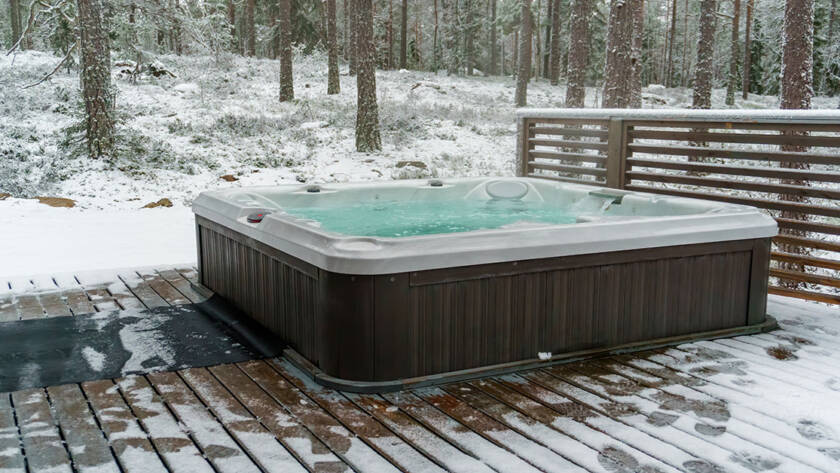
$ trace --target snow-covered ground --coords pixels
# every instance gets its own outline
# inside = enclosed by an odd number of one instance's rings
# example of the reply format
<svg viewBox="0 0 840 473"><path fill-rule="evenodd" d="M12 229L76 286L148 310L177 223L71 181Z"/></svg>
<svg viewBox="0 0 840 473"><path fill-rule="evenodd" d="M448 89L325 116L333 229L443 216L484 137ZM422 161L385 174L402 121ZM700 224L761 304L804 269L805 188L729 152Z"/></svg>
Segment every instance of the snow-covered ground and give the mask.
<svg viewBox="0 0 840 473"><path fill-rule="evenodd" d="M136 84L114 72L120 121L120 156L110 163L74 157L66 129L80 120L77 73L63 71L39 86L23 89L57 65L58 58L41 52L29 52L0 58L0 193L12 194L0 204L0 276L144 265L184 263L195 260L194 240L189 204L200 191L213 188L299 182L339 182L359 180L512 174L515 148L514 85L512 78L457 77L414 71L380 71L376 73L384 151L371 155L354 150L355 77L341 75L341 95L326 96L326 58L321 54L298 56L295 65L295 102L281 104L277 99L277 61L232 57L217 63L212 57L161 57L161 61L175 73L177 78L142 78ZM668 89L656 85L645 89L645 107L687 107L691 101L691 89ZM529 85L529 106L561 107L566 90L539 80ZM737 108L777 108L778 98L752 95L748 101L738 101ZM51 208L30 199L38 195L74 199L76 208ZM167 197L174 206L142 209L145 204ZM816 98L814 108L834 108L836 99ZM598 89L588 90L587 104L594 107L600 99ZM714 91L713 106L723 107L723 90Z"/></svg>

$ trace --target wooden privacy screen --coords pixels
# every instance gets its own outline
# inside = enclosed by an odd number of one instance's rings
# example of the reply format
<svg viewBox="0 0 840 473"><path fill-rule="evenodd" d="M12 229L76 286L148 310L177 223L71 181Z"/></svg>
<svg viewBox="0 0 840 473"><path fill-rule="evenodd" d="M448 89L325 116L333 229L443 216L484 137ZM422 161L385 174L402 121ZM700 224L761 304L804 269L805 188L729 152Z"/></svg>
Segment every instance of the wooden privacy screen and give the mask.
<svg viewBox="0 0 840 473"><path fill-rule="evenodd" d="M781 234L774 239L770 277L770 293L840 305L840 135L840 114L796 111L774 116L764 111L755 114L701 111L672 111L558 110L549 112L521 110L519 118L518 171L520 175L654 193L749 205L767 210L778 222Z"/></svg>

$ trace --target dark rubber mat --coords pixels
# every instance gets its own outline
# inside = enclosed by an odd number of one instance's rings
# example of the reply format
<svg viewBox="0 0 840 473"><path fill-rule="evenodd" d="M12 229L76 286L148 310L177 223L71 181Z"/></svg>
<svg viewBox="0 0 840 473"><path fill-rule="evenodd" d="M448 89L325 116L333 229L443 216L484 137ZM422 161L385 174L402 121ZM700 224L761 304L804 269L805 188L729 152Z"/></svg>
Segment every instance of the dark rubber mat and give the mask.
<svg viewBox="0 0 840 473"><path fill-rule="evenodd" d="M272 354L262 347L269 345L250 335L254 331L242 326L232 310L216 297L202 303L142 310L111 311L73 317L60 317L0 323L0 392L118 377L127 375L230 363L271 356L282 351L280 346Z"/></svg>

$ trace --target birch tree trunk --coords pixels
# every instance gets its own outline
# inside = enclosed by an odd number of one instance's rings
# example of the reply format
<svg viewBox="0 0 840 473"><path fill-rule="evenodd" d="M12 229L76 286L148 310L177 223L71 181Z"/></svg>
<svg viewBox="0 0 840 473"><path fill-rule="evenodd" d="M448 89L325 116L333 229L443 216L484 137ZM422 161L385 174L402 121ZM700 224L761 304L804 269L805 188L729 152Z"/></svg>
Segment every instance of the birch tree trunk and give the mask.
<svg viewBox="0 0 840 473"><path fill-rule="evenodd" d="M110 44L104 16L105 8L102 0L77 0L78 26L80 35L81 59L80 79L85 108L85 121L86 139L89 157L96 158L106 156L113 152L114 140L114 111L111 84Z"/></svg>
<svg viewBox="0 0 840 473"><path fill-rule="evenodd" d="M709 109L711 105L712 80L714 57L714 48L716 0L701 0L700 9L699 35L693 89L693 97L692 108L699 109Z"/></svg>
<svg viewBox="0 0 840 473"><path fill-rule="evenodd" d="M279 99L281 102L286 101L290 101L294 99L293 75L292 66L292 33L291 28L292 0L278 0L280 28L280 88Z"/></svg>
<svg viewBox="0 0 840 473"><path fill-rule="evenodd" d="M740 5L740 0L733 0L733 13L731 33L731 47L730 64L725 103L730 106L734 105L735 90L737 85L737 62L740 55L739 47Z"/></svg>
<svg viewBox="0 0 840 473"><path fill-rule="evenodd" d="M378 107L376 93L375 62L376 53L373 34L372 0L356 0L358 13L357 24L358 56L357 99L356 133L355 137L356 149L360 152L367 152L381 150L381 142L378 117Z"/></svg>
<svg viewBox="0 0 840 473"><path fill-rule="evenodd" d="M551 85L557 85L559 81L561 63L560 30L560 7L561 3L560 0L552 0L552 5L550 45L550 53L549 78Z"/></svg>
<svg viewBox="0 0 840 473"><path fill-rule="evenodd" d="M634 8L633 3L639 0L611 0L610 7L606 47L606 57L604 73L604 83L602 103L602 108L627 108L631 102L631 89L633 81L633 73L632 60L634 45Z"/></svg>
<svg viewBox="0 0 840 473"><path fill-rule="evenodd" d="M589 58L589 24L592 5L592 0L572 0L570 26L570 40L567 64L567 85L565 101L565 107L580 108L584 107L585 97L585 81Z"/></svg>
<svg viewBox="0 0 840 473"><path fill-rule="evenodd" d="M519 61L517 69L517 75L515 97L515 104L519 107L524 107L527 103L527 86L531 72L531 51L532 33L531 0L521 0L521 17L518 51L518 55Z"/></svg>
<svg viewBox="0 0 840 473"><path fill-rule="evenodd" d="M814 0L786 0L782 44L781 109L810 109L813 93L812 76L813 62ZM781 211L781 218L803 221L808 221L808 214L789 211ZM780 167L790 169L810 169L808 162L800 162L781 162ZM807 253L806 248L790 245L778 245L783 252L799 254ZM779 194L779 200L800 203L806 201L804 196L789 194ZM803 264L782 262L779 264L784 270L805 271ZM802 152L808 150L803 146L781 145L781 150L786 151ZM790 235L807 237L807 232L801 230L781 229L782 232ZM809 182L800 180L782 180L783 184L807 186ZM782 280L781 285L790 288L797 288L801 283L790 280ZM800 134L803 132L789 132L793 134Z"/></svg>
<svg viewBox="0 0 840 473"><path fill-rule="evenodd" d="M745 38L742 80L742 99L747 100L750 88L751 53L751 39L752 19L754 4L754 0L748 0L746 6Z"/></svg>
<svg viewBox="0 0 840 473"><path fill-rule="evenodd" d="M336 0L326 0L327 22L328 63L328 83L327 94L338 94L340 90L337 37L336 24Z"/></svg>

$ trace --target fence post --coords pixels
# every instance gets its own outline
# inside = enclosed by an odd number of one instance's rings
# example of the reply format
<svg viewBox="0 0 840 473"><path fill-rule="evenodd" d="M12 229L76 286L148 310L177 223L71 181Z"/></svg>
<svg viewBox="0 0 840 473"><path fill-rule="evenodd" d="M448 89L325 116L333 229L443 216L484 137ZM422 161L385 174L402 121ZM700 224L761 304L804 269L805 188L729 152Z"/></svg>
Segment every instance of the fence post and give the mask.
<svg viewBox="0 0 840 473"><path fill-rule="evenodd" d="M606 169L607 173L606 178L606 185L607 187L620 189L624 187L624 164L625 151L624 144L624 128L623 119L619 118L610 118L608 130L608 145Z"/></svg>
<svg viewBox="0 0 840 473"><path fill-rule="evenodd" d="M527 176L528 172L529 151L531 147L529 140L531 136L530 129L530 121L527 117L521 116L517 120L517 125L518 129L516 149L516 175L520 177Z"/></svg>

